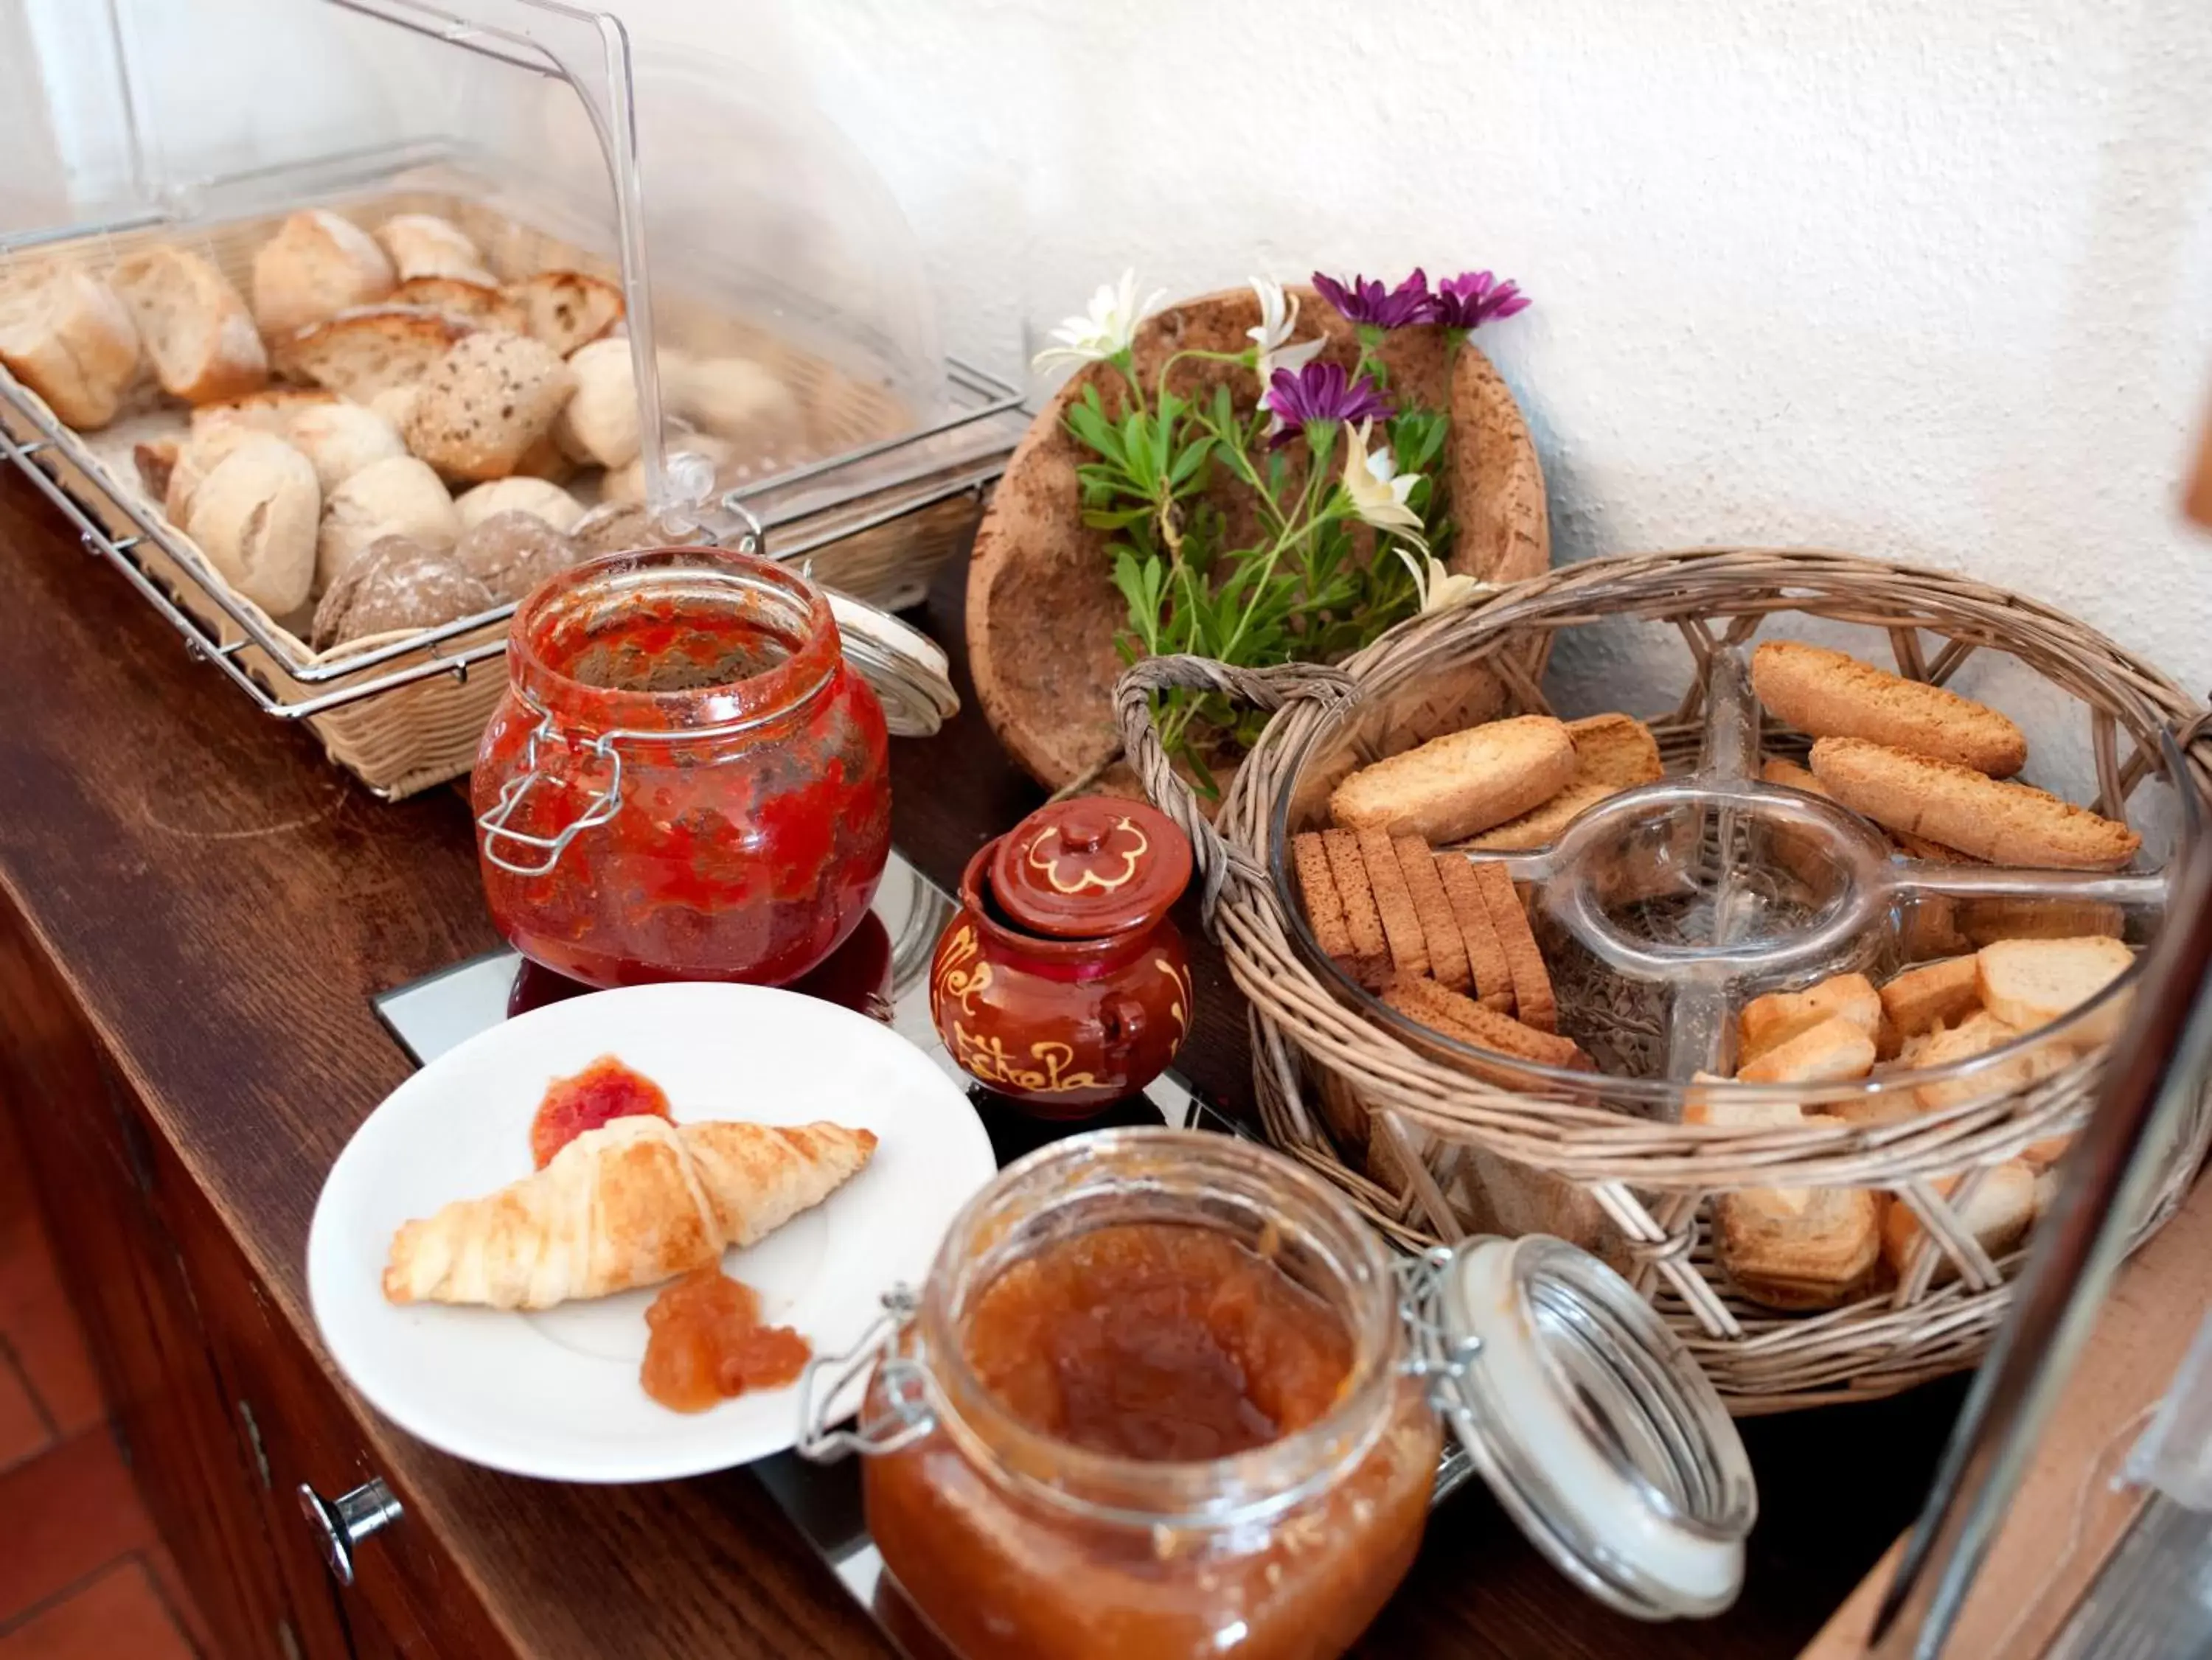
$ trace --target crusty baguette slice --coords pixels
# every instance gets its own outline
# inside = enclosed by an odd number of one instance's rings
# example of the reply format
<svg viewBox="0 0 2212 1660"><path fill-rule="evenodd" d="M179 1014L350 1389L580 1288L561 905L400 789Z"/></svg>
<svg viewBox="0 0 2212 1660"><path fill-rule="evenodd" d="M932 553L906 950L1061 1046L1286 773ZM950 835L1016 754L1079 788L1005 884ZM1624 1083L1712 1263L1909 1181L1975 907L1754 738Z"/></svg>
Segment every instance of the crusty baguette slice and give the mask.
<svg viewBox="0 0 2212 1660"><path fill-rule="evenodd" d="M310 326L280 342L275 348L276 364L288 376L313 382L354 401L377 407L384 394L416 387L471 328L463 320L441 312L414 307L376 307L351 312Z"/></svg>
<svg viewBox="0 0 2212 1660"><path fill-rule="evenodd" d="M1480 1003L1424 979L1397 979L1383 990L1382 1002L1409 1018L1476 1047L1549 1066L1589 1069L1589 1059L1571 1039L1534 1027L1483 1007Z"/></svg>
<svg viewBox="0 0 2212 1660"><path fill-rule="evenodd" d="M213 263L195 251L157 244L117 263L110 281L132 312L141 342L163 391L194 404L237 397L266 384L270 367L263 343L242 297Z"/></svg>
<svg viewBox="0 0 2212 1660"><path fill-rule="evenodd" d="M605 334L624 314L625 306L621 290L609 282L576 271L545 271L507 286L505 293L523 309L527 333L563 358L582 345Z"/></svg>
<svg viewBox="0 0 2212 1660"><path fill-rule="evenodd" d="M1327 854L1320 833L1306 832L1292 836L1291 860L1310 928L1322 952L1356 974L1355 957L1343 905L1329 869Z"/></svg>
<svg viewBox="0 0 2212 1660"><path fill-rule="evenodd" d="M418 276L402 282L392 291L386 304L426 308L463 319L474 326L504 330L510 332L526 332L527 319L523 307L495 285L451 276Z"/></svg>
<svg viewBox="0 0 2212 1660"><path fill-rule="evenodd" d="M1518 1020L1547 1033L1556 1030L1556 1003L1547 968L1519 897L1504 866L1485 861L1474 866L1480 891L1506 960Z"/></svg>
<svg viewBox="0 0 2212 1660"><path fill-rule="evenodd" d="M1874 1191L1858 1187L1752 1189L1721 1194L1713 1203L1715 1253L1734 1284L1750 1301L1790 1312L1839 1306L1863 1287L1880 1259L1882 1206ZM1807 1115L1806 1124L1832 1122L1818 1115Z"/></svg>
<svg viewBox="0 0 2212 1660"><path fill-rule="evenodd" d="M1470 846L1494 850L1531 849L1549 845L1586 808L1634 785L1656 780L1664 775L1656 740L1645 724L1624 713L1612 712L1566 723L1576 753L1576 767L1569 785L1540 805L1474 838Z"/></svg>
<svg viewBox="0 0 2212 1660"><path fill-rule="evenodd" d="M1944 688L1882 670L1844 653L1798 641L1762 643L1753 652L1751 672L1754 689L1766 709L1784 723L1816 738L1836 736L1866 739L1972 768L1991 777L2009 778L2025 764L2027 744L2019 727L2000 712Z"/></svg>
<svg viewBox="0 0 2212 1660"><path fill-rule="evenodd" d="M1470 966L1465 943L1437 871L1436 859L1427 844L1418 837L1403 837L1392 842L1399 867L1422 930L1431 975L1447 990L1463 991L1470 985Z"/></svg>
<svg viewBox="0 0 2212 1660"><path fill-rule="evenodd" d="M389 258L368 233L335 212L310 209L290 215L273 239L257 251L252 266L252 311L263 333L273 342L286 338L301 329L356 307L374 304L387 296L398 280Z"/></svg>
<svg viewBox="0 0 2212 1660"><path fill-rule="evenodd" d="M1544 716L1520 716L1452 733L1358 770L1340 784L1330 797L1331 817L1342 827L1420 836L1432 845L1455 841L1511 819L1550 798L1571 780L1577 763L1573 742L1564 723Z"/></svg>
<svg viewBox="0 0 2212 1660"><path fill-rule="evenodd" d="M194 439L216 426L241 425L282 437L296 415L302 409L340 403L339 395L327 389L272 385L234 398L199 404L191 411L190 426Z"/></svg>
<svg viewBox="0 0 2212 1660"><path fill-rule="evenodd" d="M1472 864L1455 854L1436 855L1437 870L1467 952L1474 991L1478 998L1504 1013L1513 1012L1511 970Z"/></svg>
<svg viewBox="0 0 2212 1660"><path fill-rule="evenodd" d="M1379 831L1358 832L1359 852L1380 916L1395 976L1407 980L1426 977L1429 968L1425 936L1414 904L1390 839Z"/></svg>
<svg viewBox="0 0 2212 1660"><path fill-rule="evenodd" d="M2014 1160L1992 1168L1966 1203L1960 1221L1993 1261L2008 1253L2022 1241L2036 1215L2037 1186L2035 1172L2024 1162ZM1925 1233L1911 1208L1901 1200L1892 1200L1882 1221L1882 1254L1893 1273L1902 1275L1909 1267L1915 1246ZM1930 1185L1947 1198L1958 1189L1960 1177L1931 1178ZM1942 1283L1956 1276L1957 1269L1946 1253L1936 1269L1934 1283Z"/></svg>
<svg viewBox="0 0 2212 1660"><path fill-rule="evenodd" d="M1954 1078L1920 1086L1916 1094L1921 1112L1932 1112L2021 1088L2063 1069L2076 1057L2077 1051L2069 1045L2047 1041L2027 1045L2020 1053ZM1936 1031L1914 1057L1913 1064L1923 1069L1940 1067L1987 1054L2023 1036L2021 1030L1984 1009L1968 1015L1958 1027Z"/></svg>
<svg viewBox="0 0 2212 1660"><path fill-rule="evenodd" d="M0 290L0 363L41 398L61 421L79 430L94 430L113 419L132 380L140 358L140 342L131 311L109 285L75 265L58 265Z"/></svg>
<svg viewBox="0 0 2212 1660"><path fill-rule="evenodd" d="M482 253L472 239L447 218L427 214L400 214L386 219L375 229L374 239L385 251L403 284L420 279L452 278L486 287L495 287L498 280L487 268Z"/></svg>
<svg viewBox="0 0 2212 1660"><path fill-rule="evenodd" d="M1739 1014L1739 1068L1827 1019L1842 1018L1872 1037L1877 1034L1881 1012L1881 1001L1871 982L1862 973L1835 975L1802 991L1771 993L1753 999Z"/></svg>
<svg viewBox="0 0 2212 1660"><path fill-rule="evenodd" d="M1884 1010L1901 1039L1909 1039L1939 1026L1960 1022L1981 1006L1978 957L1966 955L1917 965L1891 978L1878 993Z"/></svg>
<svg viewBox="0 0 2212 1660"><path fill-rule="evenodd" d="M1976 955L1980 1002L1993 1015L2025 1032L2057 1020L2086 1002L2133 966L2134 954L2124 942L2106 936L2094 936L2071 939L2027 939L1999 941L1984 948ZM2091 1044L2110 1041L2125 1013L2118 1006L2100 1012L2092 1029L2078 1033L2078 1041Z"/></svg>
<svg viewBox="0 0 2212 1660"><path fill-rule="evenodd" d="M1361 984L1377 989L1389 979L1390 954L1374 893L1360 854L1356 833L1332 828L1322 833L1326 858L1345 914L1352 949L1350 970Z"/></svg>
<svg viewBox="0 0 2212 1660"><path fill-rule="evenodd" d="M1877 1056L1872 1033L1848 1019L1831 1016L1786 1039L1738 1069L1737 1078L1746 1082L1778 1083L1844 1081L1865 1076L1872 1069Z"/></svg>
<svg viewBox="0 0 2212 1660"><path fill-rule="evenodd" d="M2135 856L2142 839L2131 828L2030 786L1993 779L1975 770L1856 738L1829 736L1813 745L1812 770L1836 799L1891 829L1923 836L1996 863L2095 869L2118 869Z"/></svg>

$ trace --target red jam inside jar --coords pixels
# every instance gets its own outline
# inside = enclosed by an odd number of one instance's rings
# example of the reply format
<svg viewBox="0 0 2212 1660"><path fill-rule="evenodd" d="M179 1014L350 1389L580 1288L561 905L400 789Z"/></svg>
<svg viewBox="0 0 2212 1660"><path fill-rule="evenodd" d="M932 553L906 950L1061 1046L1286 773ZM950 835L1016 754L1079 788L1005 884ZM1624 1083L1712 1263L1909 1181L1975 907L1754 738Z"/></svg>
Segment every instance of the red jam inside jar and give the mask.
<svg viewBox="0 0 2212 1660"><path fill-rule="evenodd" d="M769 560L714 548L684 548L607 555L554 577L518 607L509 634L509 689L484 734L472 782L484 885L495 922L524 955L557 972L599 987L672 979L719 979L781 985L822 963L864 916L889 854L888 734L874 694L847 664L826 599L799 576Z"/></svg>

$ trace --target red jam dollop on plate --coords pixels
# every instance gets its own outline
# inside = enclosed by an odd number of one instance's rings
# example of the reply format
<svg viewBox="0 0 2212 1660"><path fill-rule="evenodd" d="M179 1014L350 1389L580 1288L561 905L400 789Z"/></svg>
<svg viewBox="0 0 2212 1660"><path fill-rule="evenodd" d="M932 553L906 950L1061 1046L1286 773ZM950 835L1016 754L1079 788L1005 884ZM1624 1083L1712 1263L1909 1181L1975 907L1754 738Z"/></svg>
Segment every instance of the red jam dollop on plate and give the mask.
<svg viewBox="0 0 2212 1660"><path fill-rule="evenodd" d="M531 1138L535 1168L543 1169L573 1140L620 1117L643 1115L671 1118L669 1100L660 1087L611 1055L599 1057L575 1075L555 1080L549 1087L532 1121Z"/></svg>

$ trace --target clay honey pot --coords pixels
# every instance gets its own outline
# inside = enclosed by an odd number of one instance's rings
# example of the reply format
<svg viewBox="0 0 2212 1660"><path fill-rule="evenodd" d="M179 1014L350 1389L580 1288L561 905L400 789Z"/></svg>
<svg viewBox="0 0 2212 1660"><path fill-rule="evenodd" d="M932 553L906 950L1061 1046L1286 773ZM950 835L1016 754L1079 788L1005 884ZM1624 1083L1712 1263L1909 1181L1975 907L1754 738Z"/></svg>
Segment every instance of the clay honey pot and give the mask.
<svg viewBox="0 0 2212 1660"><path fill-rule="evenodd" d="M968 1075L1045 1119L1077 1119L1140 1089L1167 1068L1188 1032L1194 1008L1185 942L1169 914L1193 872L1189 841L1164 814L1142 803L1092 797L1045 806L977 851L962 877L960 909L939 939L930 975L931 1015L948 1051Z"/></svg>

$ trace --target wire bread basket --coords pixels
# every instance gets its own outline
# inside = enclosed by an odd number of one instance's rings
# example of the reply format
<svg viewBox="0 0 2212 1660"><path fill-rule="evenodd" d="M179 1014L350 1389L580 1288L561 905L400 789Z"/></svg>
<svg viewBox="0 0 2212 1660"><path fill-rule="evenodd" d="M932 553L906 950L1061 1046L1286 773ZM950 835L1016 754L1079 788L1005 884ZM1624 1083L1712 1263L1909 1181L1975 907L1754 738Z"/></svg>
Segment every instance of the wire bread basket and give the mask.
<svg viewBox="0 0 2212 1660"><path fill-rule="evenodd" d="M1605 558L1565 566L1399 627L1341 667L1243 670L1187 657L1139 663L1117 688L1117 716L1138 776L1199 849L1206 920L1250 1005L1256 1092L1269 1139L1334 1180L1399 1245L1418 1251L1479 1232L1561 1232L1608 1255L1668 1318L1739 1415L1880 1396L1977 1363L2002 1315L2025 1249L1985 1250L1974 1226L1977 1200L1999 1168L2055 1145L2083 1120L2139 965L2072 1012L1996 1051L1934 1068L1901 1063L1846 1083L1761 1085L1720 1080L1736 1015L1747 997L1848 969L1881 977L1996 936L2106 934L2138 947L2158 929L2172 869L2199 840L2212 757L2204 711L2166 677L2065 614L1966 578L1832 553L1729 549ZM1584 811L1547 849L1497 856L1519 888L1559 992L1559 1025L1601 1058L1595 1073L1521 1063L1421 1027L1363 988L1316 942L1289 864L1291 836L1326 821L1329 791L1353 769L1434 735L1408 717L1444 685L1483 669L1500 676L1513 712L1553 714L1545 675L1571 686L1574 665L1622 663L1680 700L1651 724L1667 772ZM2142 834L2142 851L2124 871L2052 871L1905 857L1869 820L1759 779L1760 754L1802 755L1805 735L1760 726L1744 662L1756 640L1809 634L1937 685L1960 682L2029 717L2038 776L2071 770L2100 812ZM1914 1242L1838 1306L1792 1313L1743 1293L1716 1249L1716 1202L1749 1192L1819 1193L1868 1190ZM1680 944L1630 927L1653 906L1618 892L1625 848L1662 846L1711 923L1778 851L1828 871L1833 891L1761 935ZM1203 687L1275 712L1211 820L1156 741L1152 693ZM2212 1142L2212 1094L2205 1096L2164 1155L2162 1180L2133 1228L2138 1244L2172 1214ZM1735 1098L1794 1103L1805 1122L1683 1121L1691 1102ZM1504 1171L1538 1201L1515 1219L1480 1203Z"/></svg>

